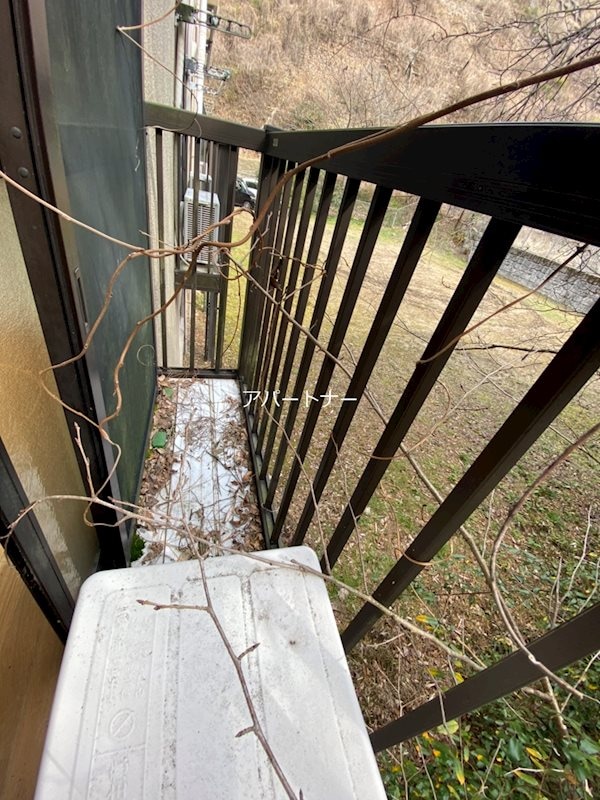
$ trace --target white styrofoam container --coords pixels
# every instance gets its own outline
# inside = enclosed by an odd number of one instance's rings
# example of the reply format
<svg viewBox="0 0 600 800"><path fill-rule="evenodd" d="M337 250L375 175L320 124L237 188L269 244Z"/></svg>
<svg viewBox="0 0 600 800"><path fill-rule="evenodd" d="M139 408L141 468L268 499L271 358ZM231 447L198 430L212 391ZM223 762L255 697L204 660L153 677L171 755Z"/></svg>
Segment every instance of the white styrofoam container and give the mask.
<svg viewBox="0 0 600 800"><path fill-rule="evenodd" d="M37 785L36 800L98 799L199 800L273 800L287 797L255 734L235 735L252 724L235 668L207 612L191 609L158 609L136 602L143 599L162 604L205 605L205 597L197 561L99 573L88 579L81 590L61 669ZM219 619L236 654L258 644L242 661L248 687L269 743L295 793L307 800L385 800L385 794L359 707L323 580L277 564L293 561L318 569L317 557L309 548L302 547L270 551L259 556L276 563L270 564L236 554L204 561L210 594Z"/></svg>

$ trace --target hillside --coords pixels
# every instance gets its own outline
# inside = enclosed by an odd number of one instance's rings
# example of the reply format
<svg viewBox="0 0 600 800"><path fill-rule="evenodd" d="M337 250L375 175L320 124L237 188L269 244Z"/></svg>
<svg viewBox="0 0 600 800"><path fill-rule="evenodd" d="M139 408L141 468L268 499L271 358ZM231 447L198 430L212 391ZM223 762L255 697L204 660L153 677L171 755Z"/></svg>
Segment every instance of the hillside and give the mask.
<svg viewBox="0 0 600 800"><path fill-rule="evenodd" d="M286 128L353 127L388 125L449 104L479 90L540 70L592 55L597 48L600 14L597 4L574 3L570 0L478 0L469 4L448 0L327 0L309 4L301 0L224 0L217 5L219 13L250 25L255 33L250 41L220 34L215 37L212 64L232 70L232 77L219 96L207 97L207 112L255 125L273 124ZM596 68L503 101L491 102L454 116L452 121L515 120L596 120L600 71Z"/></svg>

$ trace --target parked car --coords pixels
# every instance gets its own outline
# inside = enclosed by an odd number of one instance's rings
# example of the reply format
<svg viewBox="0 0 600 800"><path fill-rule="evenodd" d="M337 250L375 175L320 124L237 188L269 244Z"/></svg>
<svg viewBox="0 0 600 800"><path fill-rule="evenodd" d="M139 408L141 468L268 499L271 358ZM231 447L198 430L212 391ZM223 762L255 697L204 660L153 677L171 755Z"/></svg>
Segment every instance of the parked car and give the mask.
<svg viewBox="0 0 600 800"><path fill-rule="evenodd" d="M243 178L237 176L235 187L235 194L234 201L235 205L250 210L254 211L256 203L256 189L249 188L248 186Z"/></svg>
<svg viewBox="0 0 600 800"><path fill-rule="evenodd" d="M256 193L258 190L258 179L253 177L250 178L246 177L242 179L246 182L247 188L254 189Z"/></svg>

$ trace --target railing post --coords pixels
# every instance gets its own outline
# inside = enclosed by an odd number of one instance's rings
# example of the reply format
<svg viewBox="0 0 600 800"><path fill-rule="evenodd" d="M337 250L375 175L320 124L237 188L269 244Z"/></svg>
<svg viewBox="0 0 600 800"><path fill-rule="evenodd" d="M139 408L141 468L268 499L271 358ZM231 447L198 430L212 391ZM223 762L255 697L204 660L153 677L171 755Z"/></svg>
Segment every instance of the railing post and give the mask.
<svg viewBox="0 0 600 800"><path fill-rule="evenodd" d="M240 349L239 368L240 376L244 384L251 386L257 367L259 355L259 340L262 320L266 302L263 292L249 280L246 290ZM256 213L260 213L276 182L278 159L264 155L261 164L257 202ZM268 290L269 270L270 260L261 257L254 263L251 255L249 268L252 276L263 290ZM260 246L261 238L258 234L254 239L253 246Z"/></svg>
<svg viewBox="0 0 600 800"><path fill-rule="evenodd" d="M224 217L230 214L234 209L235 180L237 175L238 155L238 148L231 146L217 145L217 193L221 202L221 216ZM215 360L215 368L217 372L221 370L222 366L229 283L228 277L229 273L228 258L219 254L217 256L219 269L218 317ZM233 223L229 224L220 230L218 238L222 240L230 242L232 238Z"/></svg>

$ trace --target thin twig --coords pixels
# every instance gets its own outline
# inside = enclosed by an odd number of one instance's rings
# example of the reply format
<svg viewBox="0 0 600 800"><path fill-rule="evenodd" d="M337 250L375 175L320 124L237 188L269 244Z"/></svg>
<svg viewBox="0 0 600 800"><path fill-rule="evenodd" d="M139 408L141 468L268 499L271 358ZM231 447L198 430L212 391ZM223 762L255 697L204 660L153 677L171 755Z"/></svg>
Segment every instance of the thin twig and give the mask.
<svg viewBox="0 0 600 800"><path fill-rule="evenodd" d="M281 767L266 736L256 710L254 703L242 665L242 659L256 648L256 643L248 648L240 655L236 653L225 631L213 604L203 560L198 554L197 560L207 605L193 605L174 603L157 603L150 600L137 599L138 604L146 606L152 606L155 611L169 609L207 612L217 632L235 670L252 721L252 725L238 732L235 736L240 737L251 732L255 734L275 772L289 800L302 800L302 791L297 795L292 788Z"/></svg>
<svg viewBox="0 0 600 800"><path fill-rule="evenodd" d="M546 675L569 692L581 699L585 695L550 670L531 653L520 634L516 632L512 616L507 607L499 587L497 576L498 569L497 560L504 539L513 520L535 489L561 464L580 446L600 431L600 422L590 428L579 437L548 465L528 487L518 500L511 508L494 541L490 563L490 573L492 580L492 589L497 606L511 637L519 649L524 652L530 662Z"/></svg>
<svg viewBox="0 0 600 800"><path fill-rule="evenodd" d="M451 348L459 341L466 336L483 325L496 316L502 313L538 292L567 265L579 255L587 249L588 245L584 244L579 246L564 260L545 278L535 287L529 291L494 311L456 336L442 348L432 355L427 358L422 358L416 363L423 364L427 364L434 360Z"/></svg>

